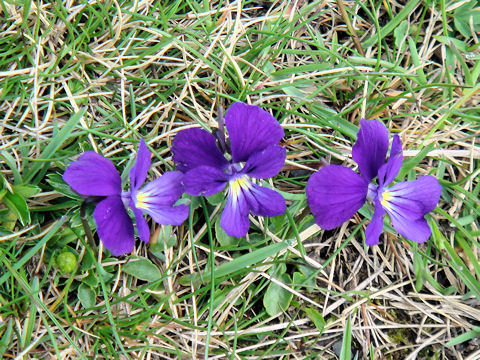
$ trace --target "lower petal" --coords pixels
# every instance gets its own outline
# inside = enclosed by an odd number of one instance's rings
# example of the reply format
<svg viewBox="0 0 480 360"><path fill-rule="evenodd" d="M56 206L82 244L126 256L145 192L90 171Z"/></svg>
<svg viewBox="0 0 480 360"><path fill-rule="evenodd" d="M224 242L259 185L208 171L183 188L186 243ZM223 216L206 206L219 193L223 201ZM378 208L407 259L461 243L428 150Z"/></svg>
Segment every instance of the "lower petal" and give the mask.
<svg viewBox="0 0 480 360"><path fill-rule="evenodd" d="M200 166L189 171L185 174L183 182L185 187L185 190L188 194L196 196L210 196L222 191L227 183L229 176L218 169L208 166Z"/></svg>
<svg viewBox="0 0 480 360"><path fill-rule="evenodd" d="M120 196L114 195L115 196L110 196L98 203L93 214L97 227L97 232L105 247L115 256L119 256L131 252L134 245L134 230L132 222L124 206Z"/></svg>
<svg viewBox="0 0 480 360"><path fill-rule="evenodd" d="M138 235L141 241L145 243L149 243L150 234L150 230L146 220L145 219L141 210L136 208L131 203L130 207L131 207L133 211L135 216L136 224Z"/></svg>
<svg viewBox="0 0 480 360"><path fill-rule="evenodd" d="M379 241L379 237L382 232L383 228L383 219L385 211L378 200L375 201L375 207L373 216L371 221L369 225L367 226L365 234L366 238L366 245L376 245Z"/></svg>
<svg viewBox="0 0 480 360"><path fill-rule="evenodd" d="M250 210L253 215L260 216L268 216L268 217L281 215L285 212L286 208L285 200L282 195L274 190L267 188L252 183L248 190L244 190L245 197L249 206Z"/></svg>
<svg viewBox="0 0 480 360"><path fill-rule="evenodd" d="M428 240L431 234L431 230L425 218L421 217L423 218L413 220L407 217L403 216L403 214L389 211L387 211L391 219L394 229L403 236L407 239L418 243L422 243Z"/></svg>
<svg viewBox="0 0 480 360"><path fill-rule="evenodd" d="M189 212L189 207L184 204L180 204L176 206L168 206L158 205L151 206L147 209L143 209L147 214L151 216L154 221L159 224L166 225L181 225L185 221L188 216Z"/></svg>
<svg viewBox="0 0 480 360"><path fill-rule="evenodd" d="M243 193L239 192L241 193L237 196L233 195L234 194L229 194L224 210L221 216L221 226L228 235L236 237L242 237L246 235L248 231L250 225L248 216L249 212L248 205Z"/></svg>
<svg viewBox="0 0 480 360"><path fill-rule="evenodd" d="M361 206L365 203L368 190L368 182L362 177L347 167L336 165L329 165L322 168L311 176L308 182L306 189L307 201L317 223L324 229L332 229L339 226L353 216Z"/></svg>

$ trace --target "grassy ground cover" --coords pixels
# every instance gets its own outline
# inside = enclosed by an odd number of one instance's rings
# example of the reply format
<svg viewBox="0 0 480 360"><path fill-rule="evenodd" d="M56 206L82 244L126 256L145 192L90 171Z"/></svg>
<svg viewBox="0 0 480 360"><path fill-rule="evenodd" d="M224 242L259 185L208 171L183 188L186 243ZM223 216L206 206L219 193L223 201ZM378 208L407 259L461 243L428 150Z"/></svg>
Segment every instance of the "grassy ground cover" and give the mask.
<svg viewBox="0 0 480 360"><path fill-rule="evenodd" d="M58 1L0 1L0 355L6 359L152 359L175 358L246 359L351 359L480 359L480 268L479 257L480 61L478 35L480 28L479 1L412 0L408 1L206 1L194 0ZM88 245L80 211L81 200L60 178L64 170L82 151L95 150L113 161L126 178L140 137L145 139L154 155L150 179L174 168L170 147L179 130L198 125L209 130L216 128L218 113L237 100L256 104L271 112L284 127L287 162L272 184L284 194L288 207L286 215L268 219L254 218L247 238L229 238L218 225L224 198L192 199L190 216L182 227L153 226L149 247L137 241L134 253L117 259ZM418 245L402 238L387 224L379 246L364 246L364 231L373 210L368 205L339 229L323 231L315 224L305 199L305 185L310 175L326 162L354 167L351 151L361 117L381 120L392 134L399 134L406 152L399 180L414 179L426 174L436 175L443 187L441 202L428 218L433 234L427 243ZM91 207L86 207L83 219L95 230Z"/></svg>

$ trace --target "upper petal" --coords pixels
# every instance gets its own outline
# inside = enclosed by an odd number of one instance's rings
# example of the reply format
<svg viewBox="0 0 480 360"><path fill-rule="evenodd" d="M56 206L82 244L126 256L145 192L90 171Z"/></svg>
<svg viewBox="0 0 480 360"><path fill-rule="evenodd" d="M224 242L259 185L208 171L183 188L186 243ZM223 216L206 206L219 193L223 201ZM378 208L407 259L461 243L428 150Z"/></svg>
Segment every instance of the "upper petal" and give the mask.
<svg viewBox="0 0 480 360"><path fill-rule="evenodd" d="M391 183L397 175L402 165L403 158L402 145L399 136L395 135L393 138L392 145L390 151L390 155L388 161L379 168L378 174L379 182L379 186L385 186Z"/></svg>
<svg viewBox="0 0 480 360"><path fill-rule="evenodd" d="M105 247L115 256L123 255L132 251L134 244L134 230L132 222L127 212L119 195L113 195L106 198L98 203L93 214L97 227L97 232Z"/></svg>
<svg viewBox="0 0 480 360"><path fill-rule="evenodd" d="M171 206L177 202L184 190L182 182L184 174L178 171L168 171L158 178L148 183L142 188L136 191L132 191L133 200L135 204L135 207L142 208L148 208L149 206L154 204Z"/></svg>
<svg viewBox="0 0 480 360"><path fill-rule="evenodd" d="M250 184L249 188L244 190L243 192L249 206L249 208L253 215L262 216L266 216L271 217L280 215L284 213L286 209L285 201L282 195L274 190L251 183Z"/></svg>
<svg viewBox="0 0 480 360"><path fill-rule="evenodd" d="M284 135L283 129L274 117L269 113L257 106L250 105L236 101L227 111L225 115L225 122L229 137L232 154L232 159L234 163L247 161L253 153L260 152L269 146L277 144Z"/></svg>
<svg viewBox="0 0 480 360"><path fill-rule="evenodd" d="M222 170L228 165L228 162L220 151L216 145L214 136L205 130L198 128L192 128L188 129L182 130L175 136L172 147L173 159L178 169L183 172L186 172L199 166L205 165Z"/></svg>
<svg viewBox="0 0 480 360"><path fill-rule="evenodd" d="M367 227L365 233L366 241L366 245L376 245L379 241L379 237L382 232L383 228L383 219L385 211L381 205L379 199L378 201L378 197L375 201L374 215L373 213L372 219L370 223Z"/></svg>
<svg viewBox="0 0 480 360"><path fill-rule="evenodd" d="M264 179L272 177L278 174L284 165L286 157L286 150L284 147L277 145L272 145L259 152L252 154L248 159L242 171L242 173L248 174L250 177Z"/></svg>
<svg viewBox="0 0 480 360"><path fill-rule="evenodd" d="M352 149L352 155L354 160L358 165L360 172L369 182L376 177L381 166L384 164L387 153L389 143L388 136L388 130L379 120L370 120L360 119L360 129L357 135L357 140Z"/></svg>
<svg viewBox="0 0 480 360"><path fill-rule="evenodd" d="M238 194L232 193L232 191L229 191L227 202L221 216L221 221L220 225L229 236L242 237L246 235L248 231L250 223L248 218L249 210L247 202L242 192Z"/></svg>
<svg viewBox="0 0 480 360"><path fill-rule="evenodd" d="M141 139L138 150L137 157L135 163L131 169L129 174L130 174L131 189L134 190L139 188L146 180L148 171L150 167L151 161L151 154L146 145L143 139Z"/></svg>
<svg viewBox="0 0 480 360"><path fill-rule="evenodd" d="M332 229L340 225L352 217L361 206L365 203L368 190L368 182L362 177L350 169L343 166L335 165L329 165L322 168L311 176L308 182L306 189L307 201L317 223L324 229Z"/></svg>
<svg viewBox="0 0 480 360"><path fill-rule="evenodd" d="M63 175L63 180L75 191L79 194L85 196L109 196L121 193L121 178L113 163L107 159L93 151L88 151L81 155L78 160L73 162L68 166Z"/></svg>
<svg viewBox="0 0 480 360"><path fill-rule="evenodd" d="M208 166L201 166L189 171L185 174L183 182L185 187L185 192L191 195L198 196L208 196L213 195L223 190L229 178L229 176L216 168Z"/></svg>

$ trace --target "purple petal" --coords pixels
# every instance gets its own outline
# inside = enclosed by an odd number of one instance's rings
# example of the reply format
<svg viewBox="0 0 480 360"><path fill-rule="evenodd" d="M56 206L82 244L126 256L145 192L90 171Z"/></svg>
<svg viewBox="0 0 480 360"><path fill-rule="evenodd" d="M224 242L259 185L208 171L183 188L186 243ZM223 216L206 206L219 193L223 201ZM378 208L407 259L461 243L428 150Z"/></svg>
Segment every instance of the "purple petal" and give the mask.
<svg viewBox="0 0 480 360"><path fill-rule="evenodd" d="M138 235L141 241L145 243L149 243L150 234L150 230L146 220L145 219L141 210L135 207L132 200L130 205L131 209L132 209L135 216L136 224Z"/></svg>
<svg viewBox="0 0 480 360"><path fill-rule="evenodd" d="M385 211L381 205L380 201L376 198L374 212L372 219L370 223L367 227L365 232L366 240L366 245L376 245L379 241L379 237L382 232L383 228L383 219Z"/></svg>
<svg viewBox="0 0 480 360"><path fill-rule="evenodd" d="M249 208L253 215L260 216L266 216L271 217L280 215L284 213L286 209L285 201L282 195L274 190L251 183L251 184L248 190L244 190L244 195L247 201Z"/></svg>
<svg viewBox="0 0 480 360"><path fill-rule="evenodd" d="M135 163L131 169L129 174L130 174L131 189L134 190L138 189L146 180L148 171L150 167L151 161L151 154L146 145L143 139L141 139L138 150L137 157Z"/></svg>
<svg viewBox="0 0 480 360"><path fill-rule="evenodd" d="M252 154L248 159L241 173L247 174L251 177L260 179L264 179L272 177L278 174L284 165L286 157L286 149L277 145L272 145L259 152Z"/></svg>
<svg viewBox="0 0 480 360"><path fill-rule="evenodd" d="M79 194L85 196L104 196L117 195L121 193L121 179L119 174L110 160L92 151L88 151L81 155L78 160L73 162L68 166L63 175L63 180L75 191Z"/></svg>
<svg viewBox="0 0 480 360"><path fill-rule="evenodd" d="M435 177L427 175L413 181L399 183L383 191L381 195L382 205L390 216L394 228L407 239L420 243L426 241L432 232L424 216L435 208L439 200L441 193L441 186Z"/></svg>
<svg viewBox="0 0 480 360"><path fill-rule="evenodd" d="M308 181L306 189L307 201L317 223L323 228L328 230L339 226L353 216L356 212L365 202L368 189L368 182L361 176L350 169L343 166L335 165L327 165L312 175Z"/></svg>
<svg viewBox="0 0 480 360"><path fill-rule="evenodd" d="M214 136L205 130L198 128L191 128L189 129L181 130L175 137L172 147L173 159L178 169L184 173L199 166L205 165L222 170L228 165L228 162L220 151L216 145Z"/></svg>
<svg viewBox="0 0 480 360"><path fill-rule="evenodd" d="M184 204L180 204L175 206L155 205L151 206L147 209L143 209L147 214L151 216L154 221L158 224L167 225L181 225L185 221L188 216L189 212L189 207Z"/></svg>
<svg viewBox="0 0 480 360"><path fill-rule="evenodd" d="M119 256L131 252L134 245L134 230L132 222L127 212L119 195L110 196L98 203L93 214L97 227L97 232L105 247L115 256Z"/></svg>
<svg viewBox="0 0 480 360"><path fill-rule="evenodd" d="M234 163L243 162L247 161L252 154L259 152L270 146L275 145L279 142L284 135L284 131L275 118L270 114L259 107L238 102L229 107L225 115L225 122L230 141L232 154L232 159Z"/></svg>
<svg viewBox="0 0 480 360"><path fill-rule="evenodd" d="M388 136L388 131L384 125L378 120L370 120L360 119L360 129L357 135L357 140L352 149L352 154L353 158L358 165L360 173L370 182L374 178L377 176L379 168L384 164L387 153L389 143Z"/></svg>
<svg viewBox="0 0 480 360"><path fill-rule="evenodd" d="M390 156L388 160L385 164L380 167L378 174L379 182L379 186L385 186L390 184L394 179L397 175L402 165L403 157L402 149L402 145L399 136L395 135L393 138L392 144L390 152Z"/></svg>
<svg viewBox="0 0 480 360"><path fill-rule="evenodd" d="M133 200L136 208L147 208L151 205L156 205L171 206L176 203L183 193L183 188L182 181L184 177L183 173L176 171L168 171L158 178L146 184L142 189L132 192Z"/></svg>
<svg viewBox="0 0 480 360"><path fill-rule="evenodd" d="M437 179L430 175L425 175L413 181L400 182L387 189L393 196L391 201L394 205L405 209L408 211L409 209L413 210L421 216L423 216L434 209L438 204L441 194L442 188Z"/></svg>
<svg viewBox="0 0 480 360"><path fill-rule="evenodd" d="M183 182L185 187L185 192L191 195L198 196L208 196L213 195L223 190L228 182L229 176L216 168L208 166L201 166L189 171L185 174Z"/></svg>
<svg viewBox="0 0 480 360"><path fill-rule="evenodd" d="M220 225L229 236L242 237L246 235L248 231L250 223L248 217L249 211L247 202L241 190L239 194L232 194L230 191L227 200L224 210L221 216L221 221Z"/></svg>
<svg viewBox="0 0 480 360"><path fill-rule="evenodd" d="M431 230L425 218L418 219L414 220L404 216L406 214L387 211L391 219L392 224L396 231L405 237L406 239L420 243L427 241L431 234Z"/></svg>

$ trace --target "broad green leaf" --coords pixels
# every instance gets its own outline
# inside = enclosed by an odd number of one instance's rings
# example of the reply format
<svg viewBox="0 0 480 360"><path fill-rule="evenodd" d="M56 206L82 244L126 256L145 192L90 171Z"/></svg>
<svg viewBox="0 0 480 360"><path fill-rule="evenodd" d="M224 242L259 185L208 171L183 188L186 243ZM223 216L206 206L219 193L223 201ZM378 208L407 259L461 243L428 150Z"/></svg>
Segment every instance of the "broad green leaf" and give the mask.
<svg viewBox="0 0 480 360"><path fill-rule="evenodd" d="M271 282L268 286L263 299L263 303L266 310L269 315L272 316L287 310L293 297L292 293L279 285L273 282ZM291 280L288 274L284 274L276 279L287 285L291 284Z"/></svg>
<svg viewBox="0 0 480 360"><path fill-rule="evenodd" d="M149 259L145 258L139 258L137 259L133 259L127 263L123 267L123 271L128 274L132 276L141 280L152 282L157 280L161 278L161 273L157 266L152 263Z"/></svg>
<svg viewBox="0 0 480 360"><path fill-rule="evenodd" d="M455 346L461 344L470 340L477 337L480 337L480 327L476 326L474 326L472 330L466 332L454 338L445 344L447 346Z"/></svg>
<svg viewBox="0 0 480 360"><path fill-rule="evenodd" d="M81 283L78 288L78 292L77 295L83 307L86 309L94 307L96 303L96 296L95 291L90 288L90 287L83 283Z"/></svg>
<svg viewBox="0 0 480 360"><path fill-rule="evenodd" d="M235 237L229 236L223 229L220 224L220 219L219 217L215 223L215 233L217 241L219 242L222 247L226 247L236 245L239 243L239 239Z"/></svg>
<svg viewBox="0 0 480 360"><path fill-rule="evenodd" d="M25 198L29 198L39 193L42 190L38 187L33 185L13 185L14 192L19 194L23 196Z"/></svg>
<svg viewBox="0 0 480 360"><path fill-rule="evenodd" d="M395 46L398 52L402 52L405 49L407 40L408 30L408 25L409 25L408 21L405 20L400 23L398 27L395 28L394 33Z"/></svg>
<svg viewBox="0 0 480 360"><path fill-rule="evenodd" d="M4 196L3 201L8 208L16 213L22 224L24 226L30 223L30 213L26 201L23 196L17 193L11 194L13 193L8 193Z"/></svg>
<svg viewBox="0 0 480 360"><path fill-rule="evenodd" d="M13 319L9 318L7 323L6 324L6 329L3 334L3 335L0 340L0 358L4 358L3 356L9 347L13 339Z"/></svg>
<svg viewBox="0 0 480 360"><path fill-rule="evenodd" d="M303 308L302 310L305 312L308 317L314 324L319 331L320 332L319 336L323 333L326 323L322 315L316 309L312 308Z"/></svg>
<svg viewBox="0 0 480 360"><path fill-rule="evenodd" d="M470 24L472 23L473 31L478 32L480 31L480 8L474 8L478 1L474 0L471 0L459 7L454 10L454 23L455 27L465 38L469 39L473 36L472 31Z"/></svg>

